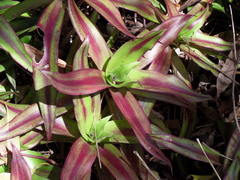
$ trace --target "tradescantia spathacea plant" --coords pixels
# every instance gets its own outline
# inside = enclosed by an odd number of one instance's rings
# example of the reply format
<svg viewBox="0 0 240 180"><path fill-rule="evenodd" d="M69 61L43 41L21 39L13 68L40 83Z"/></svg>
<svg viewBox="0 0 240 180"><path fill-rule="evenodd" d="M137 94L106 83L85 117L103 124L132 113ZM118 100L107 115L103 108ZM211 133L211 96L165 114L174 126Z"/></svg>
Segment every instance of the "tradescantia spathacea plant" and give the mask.
<svg viewBox="0 0 240 180"><path fill-rule="evenodd" d="M152 174L141 166L138 172L134 171L134 164L128 160L127 156L114 144L139 144L154 157L164 162L172 170L172 165L161 149L164 146L178 153L199 161L208 162L197 143L191 140L175 136L163 130L163 127L155 125L150 118L152 108L157 100L163 101L187 108L194 107L199 102L211 100L210 96L198 93L191 89L191 85L185 68L175 52L175 48L180 48L200 66L216 75L222 71L201 52L212 54L217 51L226 51L232 49L232 44L219 38L206 35L199 30L211 12L211 1L203 0L192 8L187 14L179 13L177 7L170 1L166 0L166 14L162 13L154 1L92 0L84 0L119 31L132 38L113 53L109 47L102 35L91 20L81 11L74 0L68 0L65 5L61 0L55 0L50 2L46 1L39 5L49 4L37 22L37 27L43 31L43 44L44 54L39 60L36 54L32 55L27 52L26 48L12 28L10 22L14 18L9 15L10 8L0 16L0 47L9 54L16 63L31 74L34 84L33 93L37 95L35 102L25 105L12 103L2 100L0 101L2 118L0 129L0 145L4 152L5 159L0 164L5 167L7 149L12 152L11 174L5 175L17 180L20 176L29 179L39 176L45 170L49 176L53 170L57 172L61 179L90 179L94 162L100 166L104 165L116 179L155 178ZM58 65L60 61L58 57L59 42L65 16L69 16L72 25L77 35L76 40L82 42L81 46L77 46L73 43L69 53L73 54L71 61L72 70L65 72L59 71ZM73 143L62 169L53 165L49 159L38 153L30 150L44 141L55 142L68 142ZM135 11L145 18L155 23L155 27L144 31L136 36L129 31L122 20L118 7ZM219 155L215 152L205 148L206 153L213 164L220 165ZM21 6L29 1L25 1L14 7L21 15L22 11ZM174 70L174 74L168 74L171 65Z"/></svg>

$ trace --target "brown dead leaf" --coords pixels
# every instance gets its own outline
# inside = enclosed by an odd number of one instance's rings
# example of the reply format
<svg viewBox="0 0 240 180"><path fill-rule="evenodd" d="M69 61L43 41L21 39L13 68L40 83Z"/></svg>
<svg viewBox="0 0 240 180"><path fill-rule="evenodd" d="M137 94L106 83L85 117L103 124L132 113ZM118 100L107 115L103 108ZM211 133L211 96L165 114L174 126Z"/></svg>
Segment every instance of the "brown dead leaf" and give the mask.
<svg viewBox="0 0 240 180"><path fill-rule="evenodd" d="M226 75L231 78L233 78L234 74L234 70L236 67L236 60L234 58L234 51L232 50L229 54L227 59L222 67L222 72L226 74L224 75L220 72L217 78L217 85L216 83L217 89L217 97L219 97L219 96L222 92L226 90L226 89L232 81L232 80L226 77ZM239 45L240 43L238 43L237 46L237 55L239 58L240 54L240 49ZM239 38L238 42L240 40Z"/></svg>
<svg viewBox="0 0 240 180"><path fill-rule="evenodd" d="M33 59L34 59L38 62L40 61L43 55L43 52L28 44L24 44L25 48L27 52L32 58ZM66 62L61 59L58 59L58 66L62 68L66 68L67 66Z"/></svg>

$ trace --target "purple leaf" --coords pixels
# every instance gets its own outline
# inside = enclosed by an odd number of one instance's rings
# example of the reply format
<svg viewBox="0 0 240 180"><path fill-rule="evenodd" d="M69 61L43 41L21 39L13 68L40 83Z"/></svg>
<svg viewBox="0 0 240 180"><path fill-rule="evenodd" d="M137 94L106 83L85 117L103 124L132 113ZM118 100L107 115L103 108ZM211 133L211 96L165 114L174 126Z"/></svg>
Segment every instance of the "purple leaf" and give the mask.
<svg viewBox="0 0 240 180"><path fill-rule="evenodd" d="M70 17L74 28L77 33L82 41L88 36L89 36L89 43L90 41L89 47L89 51L90 55L95 63L99 69L103 69L103 66L110 56L110 50L107 46L106 42L105 41L99 32L89 19L79 10L74 1L75 0L70 0L68 1L69 15Z"/></svg>
<svg viewBox="0 0 240 180"><path fill-rule="evenodd" d="M178 9L177 9L175 4L170 0L164 0L165 3L167 8L167 13L169 14L166 14L170 17L173 17L179 14L179 13Z"/></svg>
<svg viewBox="0 0 240 180"><path fill-rule="evenodd" d="M15 113L19 115L16 116L10 121L1 127L0 128L0 141L4 141L11 138L15 137L30 131L31 130L37 126L42 124L43 123L42 118L40 114L39 109L37 104L31 104L33 105L29 106L24 110L18 109L17 113L15 111ZM65 127L65 124L61 123L59 124L57 120L56 125L56 130L60 128L63 132L61 133L72 134L69 136L74 136L77 134L72 131L68 131ZM57 111L57 116L59 116L66 112L65 108L58 108ZM11 103L7 103L9 107L14 107ZM70 126L70 128L74 129L74 128ZM22 106L25 108L26 105Z"/></svg>
<svg viewBox="0 0 240 180"><path fill-rule="evenodd" d="M110 0L84 0L90 5L97 11L110 23L125 34L131 37L134 37L128 30L123 21L120 13L118 9L114 6Z"/></svg>
<svg viewBox="0 0 240 180"><path fill-rule="evenodd" d="M158 31L162 29L167 29L159 39L158 41L152 49L144 54L143 56L148 59L151 59L151 63L153 61L160 61L160 55L165 48L169 45L175 40L176 40L179 34L186 24L191 17L190 15L177 15L179 16L175 16L165 21L151 31Z"/></svg>
<svg viewBox="0 0 240 180"><path fill-rule="evenodd" d="M114 90L116 89L111 89L111 94L115 102L120 110L128 121L141 144L145 149L147 151L155 157L167 163L170 168L172 169L171 162L165 156L161 151L155 144L148 136L147 133L151 133L151 129L149 129L150 124L149 121L134 96L129 92L123 89L119 89L119 91Z"/></svg>
<svg viewBox="0 0 240 180"><path fill-rule="evenodd" d="M114 153L107 149L102 149L104 148L99 147L100 158L101 161L104 165L111 173L116 179L122 179L133 180L138 179L138 178L134 171L130 168L129 168L128 164L121 159L117 157Z"/></svg>
<svg viewBox="0 0 240 180"><path fill-rule="evenodd" d="M12 144L12 153L11 170L11 180L21 180L23 179L27 180L31 180L32 178L31 171L28 165L22 156L19 150Z"/></svg>
<svg viewBox="0 0 240 180"><path fill-rule="evenodd" d="M56 117L56 99L57 91L53 87L49 85L48 79L41 73L41 69L45 69L49 70L53 72L58 72L58 67L57 63L58 59L58 47L61 29L64 13L65 12L61 0L54 0L46 9L43 13L38 23L39 28L41 28L44 32L44 54L42 58L39 63L33 62L33 75L34 85L37 92L39 102L39 106L41 111L41 115L43 118L44 123L48 140L50 140L52 135L52 130L54 126L54 122Z"/></svg>
<svg viewBox="0 0 240 180"><path fill-rule="evenodd" d="M132 82L125 86L130 88L142 90L148 92L162 93L171 94L179 97L188 101L189 102L200 102L205 100L209 100L212 98L209 96L200 94L195 92L191 89L181 80L175 76L173 75L168 75L157 72L152 71L138 70L132 70L128 75Z"/></svg>
<svg viewBox="0 0 240 180"><path fill-rule="evenodd" d="M106 88L110 87L105 81L103 77L103 72L99 70L95 69L81 69L73 72L63 73L59 73L46 71L42 71L43 74L50 80L52 84L59 92L70 95L82 95L91 94L102 90Z"/></svg>
<svg viewBox="0 0 240 180"><path fill-rule="evenodd" d="M72 146L64 164L61 174L61 179L68 180L77 180L82 179L86 176L89 176L89 174L91 171L91 169L92 165L96 158L97 154L97 153L96 149L92 146L91 146L80 138L76 140Z"/></svg>

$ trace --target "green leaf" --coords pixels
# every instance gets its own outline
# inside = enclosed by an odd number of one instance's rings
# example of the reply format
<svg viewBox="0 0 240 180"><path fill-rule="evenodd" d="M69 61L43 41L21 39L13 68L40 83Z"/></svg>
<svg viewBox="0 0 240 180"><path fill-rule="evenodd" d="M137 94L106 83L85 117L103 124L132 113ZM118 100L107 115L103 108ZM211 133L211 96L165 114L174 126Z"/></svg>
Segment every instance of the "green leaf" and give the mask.
<svg viewBox="0 0 240 180"><path fill-rule="evenodd" d="M227 51L233 49L233 43L228 42L218 37L210 36L199 32L195 32L193 36L191 38L189 42L188 40L188 43L192 43L198 46L205 47L203 48L208 48L218 52L221 51Z"/></svg>
<svg viewBox="0 0 240 180"><path fill-rule="evenodd" d="M189 57L196 63L201 67L212 72L213 74L217 76L221 71L219 67L220 66L218 66L210 60L200 51L196 48L184 45L185 44L181 44L180 47L180 49L185 52L187 56L188 54L188 58Z"/></svg>
<svg viewBox="0 0 240 180"><path fill-rule="evenodd" d="M104 139L103 138L102 142L122 143L139 143L139 142L131 127L127 121L125 120L111 120L105 124L104 129L101 135ZM104 138L105 137L107 138Z"/></svg>
<svg viewBox="0 0 240 180"><path fill-rule="evenodd" d="M109 62L106 69L107 77L111 72L112 70L118 66L129 64L137 61L144 53L150 49L151 49L161 36L163 34L164 30L159 30L161 31L151 32L147 34L147 35L142 38L136 39L129 41L120 47L117 51L112 57L109 61Z"/></svg>
<svg viewBox="0 0 240 180"><path fill-rule="evenodd" d="M1 15L0 18L0 45L5 51L9 52L9 53L14 60L21 66L30 72L32 72L32 60L30 56L26 51L22 43L9 24Z"/></svg>
<svg viewBox="0 0 240 180"><path fill-rule="evenodd" d="M42 1L36 0L24 0L24 1L18 4L17 5L10 8L3 14L3 18L4 17L9 21L10 21L18 17L25 12L27 12L38 7L40 7L48 4L52 2L52 0L40 0Z"/></svg>

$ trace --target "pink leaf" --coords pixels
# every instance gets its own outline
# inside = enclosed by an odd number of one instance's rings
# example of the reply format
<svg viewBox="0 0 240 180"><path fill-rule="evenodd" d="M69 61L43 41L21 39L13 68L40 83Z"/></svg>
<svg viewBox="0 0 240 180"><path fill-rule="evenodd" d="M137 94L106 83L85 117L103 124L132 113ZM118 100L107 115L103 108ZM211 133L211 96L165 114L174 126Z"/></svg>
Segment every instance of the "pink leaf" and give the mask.
<svg viewBox="0 0 240 180"><path fill-rule="evenodd" d="M75 0L70 0L68 1L69 15L70 17L75 30L79 36L82 41L88 36L89 36L89 43L90 41L89 47L89 51L90 55L95 63L98 67L100 69L102 69L104 64L108 59L110 56L110 51L105 41L99 32L89 19L79 10L74 1Z"/></svg>
<svg viewBox="0 0 240 180"><path fill-rule="evenodd" d="M120 13L118 9L114 6L110 0L84 0L95 9L110 23L125 34L131 37L134 37L128 30L123 21Z"/></svg>
<svg viewBox="0 0 240 180"><path fill-rule="evenodd" d="M103 77L103 72L99 70L95 69L81 69L73 72L63 73L59 73L46 71L42 71L45 75L48 79L49 78L52 84L59 92L70 95L82 95L91 94L99 91L109 87L109 86L105 81Z"/></svg>
<svg viewBox="0 0 240 180"><path fill-rule="evenodd" d="M121 159L119 158L114 154L110 150L99 147L99 149L101 161L104 165L111 173L116 179L120 179L133 180L138 179L138 178L134 171L130 168L129 168L128 164Z"/></svg>
<svg viewBox="0 0 240 180"><path fill-rule="evenodd" d="M76 140L72 146L64 164L64 166L61 173L61 179L68 180L78 180L82 179L86 176L89 176L89 174L91 171L91 169L92 165L96 158L97 153L96 149L91 146L80 138Z"/></svg>
<svg viewBox="0 0 240 180"><path fill-rule="evenodd" d="M111 89L111 94L115 102L120 110L128 121L141 144L145 149L147 151L155 157L161 160L162 160L168 164L170 168L172 168L171 163L165 156L161 151L155 144L148 136L149 135L146 134L151 132L151 130L149 130L149 121L135 98L131 93L123 89L121 89L118 91L114 90L116 89Z"/></svg>
<svg viewBox="0 0 240 180"><path fill-rule="evenodd" d="M29 167L28 165L20 153L20 152L12 143L12 153L11 170L11 180L31 180L32 178L31 172Z"/></svg>

